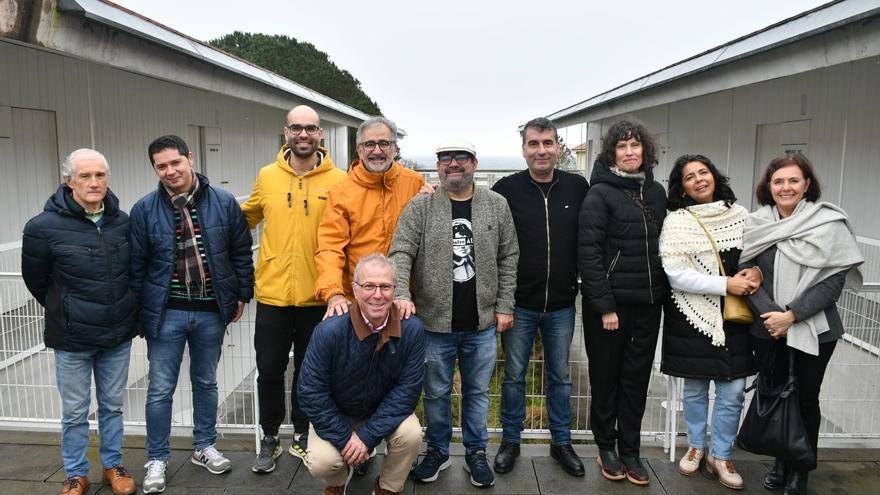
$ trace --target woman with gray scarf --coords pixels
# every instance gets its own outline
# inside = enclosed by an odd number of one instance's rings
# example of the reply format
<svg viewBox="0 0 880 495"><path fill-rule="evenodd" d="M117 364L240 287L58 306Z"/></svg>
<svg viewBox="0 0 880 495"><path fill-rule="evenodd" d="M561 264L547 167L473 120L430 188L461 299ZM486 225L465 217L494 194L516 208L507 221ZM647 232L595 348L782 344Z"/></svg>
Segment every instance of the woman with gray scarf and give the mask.
<svg viewBox="0 0 880 495"><path fill-rule="evenodd" d="M761 287L747 299L756 317L751 329L753 348L762 372L776 383L784 382L788 375L789 353L795 353L795 374L798 380L801 415L812 447L816 452L820 422L819 393L825 371L838 340L843 333L843 326L835 304L845 286L855 288L861 286L861 275L858 266L863 262L845 212L835 205L818 201L821 193L819 183L807 158L799 153L778 157L769 164L756 190L757 198L762 207L750 215L745 224L740 268L755 267L763 277ZM764 479L764 486L772 490L784 488L786 495L806 494L808 467L796 465L783 459L777 460ZM766 369L765 358L773 350L776 356L774 369Z"/></svg>

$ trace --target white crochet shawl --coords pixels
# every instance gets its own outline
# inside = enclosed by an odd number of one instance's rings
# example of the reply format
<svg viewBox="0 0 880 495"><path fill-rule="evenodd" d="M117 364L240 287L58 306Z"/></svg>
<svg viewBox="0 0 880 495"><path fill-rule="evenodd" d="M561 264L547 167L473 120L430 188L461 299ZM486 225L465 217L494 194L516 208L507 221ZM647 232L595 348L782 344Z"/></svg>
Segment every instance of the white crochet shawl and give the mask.
<svg viewBox="0 0 880 495"><path fill-rule="evenodd" d="M701 274L719 276L720 270L710 242L694 216L698 216L712 236L720 252L736 248L742 249L742 238L744 223L748 215L747 209L735 204L728 208L722 200L712 203L696 205L674 211L667 215L659 240L660 255L665 269L673 270L694 270ZM721 296L693 293L672 289L672 298L677 307L696 330L710 338L714 346L723 346L725 342L724 323L721 310Z"/></svg>

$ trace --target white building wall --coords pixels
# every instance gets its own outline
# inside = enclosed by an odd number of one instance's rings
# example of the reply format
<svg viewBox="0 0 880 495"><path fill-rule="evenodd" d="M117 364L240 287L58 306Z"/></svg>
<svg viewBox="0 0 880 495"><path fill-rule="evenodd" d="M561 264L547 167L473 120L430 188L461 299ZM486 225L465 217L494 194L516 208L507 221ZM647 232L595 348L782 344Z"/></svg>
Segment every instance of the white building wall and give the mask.
<svg viewBox="0 0 880 495"><path fill-rule="evenodd" d="M204 165L213 184L240 196L249 194L258 169L274 160L279 148L287 110L171 82L15 42L0 41L0 104L0 170L6 173L5 195L1 199L4 211L10 211L13 205L20 205L21 212L5 215L0 224L0 244L19 241L22 228L27 219L40 211L45 200L58 185L59 163L73 149L93 146L106 155L111 167L110 185L126 210L157 184L146 153L149 141L163 134L177 134L185 138L195 154ZM322 116L322 126L333 130L331 139L325 141L335 162L344 169L347 164L347 127ZM54 135L38 128L21 130L14 136L12 116L29 112L54 120ZM194 136L207 137L207 142L199 143L193 142ZM11 175L7 169L22 172ZM290 107L300 102L291 100Z"/></svg>
<svg viewBox="0 0 880 495"><path fill-rule="evenodd" d="M803 149L814 164L823 189L823 199L839 204L847 211L858 234L871 239L880 239L880 218L876 213L875 198L880 182L880 102L876 88L880 87L880 56L860 60L637 110L588 122L588 126L599 126L602 132L625 115L633 115L645 123L657 136L661 149L660 164L653 173L665 186L669 169L677 157L686 153L699 153L707 156L729 175L733 187L743 205L754 209L753 189L767 163L786 149Z"/></svg>

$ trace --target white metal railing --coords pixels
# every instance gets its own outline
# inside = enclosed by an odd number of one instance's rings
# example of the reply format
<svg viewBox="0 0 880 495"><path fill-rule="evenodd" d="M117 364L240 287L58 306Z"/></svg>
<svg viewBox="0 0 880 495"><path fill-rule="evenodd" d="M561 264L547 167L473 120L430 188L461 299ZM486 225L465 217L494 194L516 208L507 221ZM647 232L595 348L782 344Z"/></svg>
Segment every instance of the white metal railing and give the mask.
<svg viewBox="0 0 880 495"><path fill-rule="evenodd" d="M0 428L58 429L61 415L60 401L56 390L53 352L42 345L43 309L29 296L16 267L3 264L4 259L20 259L20 252L13 256L0 252L0 302L5 310L0 316ZM858 292L845 291L838 304L847 334L838 346L829 366L820 400L823 412L822 437L880 438L880 298L880 287L875 283ZM230 325L218 371L218 386L221 399L218 414L218 426L222 432L253 432L257 421L255 398L255 355L252 344L255 307L253 303L246 308L240 322ZM682 418L677 413L680 408L681 392L676 380L659 373L660 345L651 378L642 434L661 438L673 457L676 437L684 429ZM590 392L581 325L578 316L571 351L573 438L580 439L590 438L588 423ZM132 351L128 385L125 394L124 417L128 431L143 432L147 374L146 346L143 339L135 339ZM533 356L527 379L527 438L549 438L543 390L543 356L538 352ZM187 436L192 427L188 359L185 355L173 410L173 432ZM490 429L496 436L500 431L498 412L504 357L500 354L492 381ZM454 411L460 410L460 397L454 389ZM94 404L89 416L94 420Z"/></svg>

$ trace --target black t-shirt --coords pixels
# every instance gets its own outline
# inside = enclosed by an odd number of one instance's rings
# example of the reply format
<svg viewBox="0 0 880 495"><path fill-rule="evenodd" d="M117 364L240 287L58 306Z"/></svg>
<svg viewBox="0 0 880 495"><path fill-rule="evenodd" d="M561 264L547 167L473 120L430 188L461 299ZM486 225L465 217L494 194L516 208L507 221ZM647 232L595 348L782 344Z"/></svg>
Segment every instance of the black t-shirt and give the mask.
<svg viewBox="0 0 880 495"><path fill-rule="evenodd" d="M545 198L546 198L553 183L552 181L548 182L543 182L531 181L535 184L540 188Z"/></svg>
<svg viewBox="0 0 880 495"><path fill-rule="evenodd" d="M474 243L471 219L472 200L460 201L452 201L452 235L453 259L453 294L452 331L468 331L478 329L479 321L477 309L474 248Z"/></svg>

